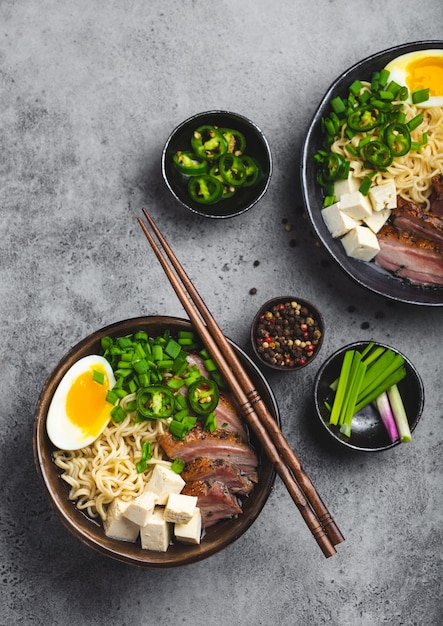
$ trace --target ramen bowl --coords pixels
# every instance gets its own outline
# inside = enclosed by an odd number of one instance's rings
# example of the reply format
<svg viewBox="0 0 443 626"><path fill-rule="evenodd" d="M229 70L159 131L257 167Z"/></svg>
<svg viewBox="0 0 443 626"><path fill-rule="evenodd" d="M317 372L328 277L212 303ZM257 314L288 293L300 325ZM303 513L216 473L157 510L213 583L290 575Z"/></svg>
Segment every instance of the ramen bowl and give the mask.
<svg viewBox="0 0 443 626"><path fill-rule="evenodd" d="M264 134L253 121L239 114L226 111L214 110L196 114L184 121L172 131L165 144L162 155L162 172L165 183L176 200L183 206L194 213L204 217L220 219L241 215L253 207L265 195L270 182L272 170L272 160L270 147ZM202 147L194 148L191 143L194 133L207 126L222 131L227 129L240 133L241 141L245 143L239 148L242 155L252 159L257 169L257 179L249 178L245 183L233 179L232 174L236 166L230 167L227 153L218 159L203 160L203 167L201 174L207 175L215 173L212 168L217 167L217 176L222 182L224 190L221 198L215 201L209 201L200 194L190 188L198 182L197 170L193 166L177 169L176 155L191 152ZM229 177L225 179L221 178L220 169ZM236 152L238 148L227 148L228 153L231 149Z"/></svg>
<svg viewBox="0 0 443 626"><path fill-rule="evenodd" d="M235 518L223 520L206 529L200 544L188 544L173 542L164 553L142 549L139 542L131 543L107 537L101 524L76 508L68 497L69 487L60 476L61 471L53 461L54 447L49 439L46 428L46 420L51 401L60 382L69 368L81 358L91 354L102 354L101 339L106 336L121 337L142 330L152 337L159 336L167 329L174 335L183 330L192 330L191 322L179 318L163 316L151 316L124 320L98 330L81 341L66 354L48 377L38 400L35 413L33 445L35 465L50 504L66 528L85 545L108 557L133 565L149 568L171 568L200 561L220 551L241 537L255 521L266 502L275 479L273 466L264 454L260 445L251 434L251 442L259 459L258 481L250 495L244 500L242 513ZM240 348L231 342L235 352L251 378L274 418L279 422L278 408L272 391L256 366Z"/></svg>
<svg viewBox="0 0 443 626"><path fill-rule="evenodd" d="M307 214L315 235L326 252L340 268L347 277L363 288L389 299L414 305L427 306L443 306L443 286L425 286L414 284L379 267L373 260L369 262L348 256L339 237L333 238L323 218L322 211L324 198L322 189L318 182L319 168L314 156L324 146L323 121L331 112L331 100L337 97L346 97L350 85L355 81L370 81L373 73L382 69L391 61L402 55L425 50L439 49L443 48L443 41L431 41L415 42L399 45L374 54L345 69L332 83L318 105L308 126L303 145L300 170L302 194Z"/></svg>

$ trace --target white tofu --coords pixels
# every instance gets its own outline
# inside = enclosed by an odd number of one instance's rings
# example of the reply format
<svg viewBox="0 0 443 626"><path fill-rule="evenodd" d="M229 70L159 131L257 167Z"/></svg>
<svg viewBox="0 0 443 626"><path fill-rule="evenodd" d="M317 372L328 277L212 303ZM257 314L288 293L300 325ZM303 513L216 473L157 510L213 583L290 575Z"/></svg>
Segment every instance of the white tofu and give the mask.
<svg viewBox="0 0 443 626"><path fill-rule="evenodd" d="M168 498L171 493L180 493L184 486L185 482L180 475L167 467L157 464L156 464L146 489L156 494L158 498L157 500L157 504L162 505L166 504Z"/></svg>
<svg viewBox="0 0 443 626"><path fill-rule="evenodd" d="M140 526L145 526L149 517L152 513L157 502L158 498L157 494L146 490L143 493L130 502L125 512L125 516L134 523Z"/></svg>
<svg viewBox="0 0 443 626"><path fill-rule="evenodd" d="M369 199L358 191L340 195L340 210L347 214L349 216L356 220L360 220L369 216L372 212L372 207Z"/></svg>
<svg viewBox="0 0 443 626"><path fill-rule="evenodd" d="M155 508L148 518L147 524L140 529L141 548L161 552L166 552L170 543L172 536L172 524L166 521L163 516L163 510L160 506Z"/></svg>
<svg viewBox="0 0 443 626"><path fill-rule="evenodd" d="M377 233L389 218L391 214L391 209L386 209L379 211L375 211L368 217L363 220L368 227L375 233Z"/></svg>
<svg viewBox="0 0 443 626"><path fill-rule="evenodd" d="M103 523L106 536L116 539L131 542L135 542L139 534L139 526L130 521L125 515L127 509L130 503L117 498L112 501L107 511L107 516Z"/></svg>
<svg viewBox="0 0 443 626"><path fill-rule="evenodd" d="M322 209L321 213L327 227L333 238L340 237L359 224L358 222L344 212L340 210L340 202L335 203Z"/></svg>
<svg viewBox="0 0 443 626"><path fill-rule="evenodd" d="M396 186L394 181L389 181L389 182L371 187L368 195L372 205L373 210L377 212L387 209L392 209L396 208L397 199Z"/></svg>
<svg viewBox="0 0 443 626"><path fill-rule="evenodd" d="M365 226L358 226L350 231L341 240L348 256L361 260L370 261L380 250L379 244L375 233L369 228Z"/></svg>
<svg viewBox="0 0 443 626"><path fill-rule="evenodd" d="M359 186L359 181L350 173L347 179L340 180L334 181L334 194L337 199L340 199L341 195L351 193L358 190Z"/></svg>
<svg viewBox="0 0 443 626"><path fill-rule="evenodd" d="M164 512L164 519L170 522L177 523L188 522L193 516L197 503L197 497L181 494L176 494L172 493L169 497Z"/></svg>
<svg viewBox="0 0 443 626"><path fill-rule="evenodd" d="M185 523L176 523L174 529L175 536L177 540L186 543L199 544L201 540L201 535L202 523L200 510L197 506L191 519L191 520Z"/></svg>

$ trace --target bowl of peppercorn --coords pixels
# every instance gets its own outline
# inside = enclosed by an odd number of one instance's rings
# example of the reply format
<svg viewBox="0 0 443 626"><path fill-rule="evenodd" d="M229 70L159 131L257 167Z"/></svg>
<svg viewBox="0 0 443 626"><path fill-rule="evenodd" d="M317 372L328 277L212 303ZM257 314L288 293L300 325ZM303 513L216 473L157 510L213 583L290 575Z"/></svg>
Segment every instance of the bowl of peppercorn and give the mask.
<svg viewBox="0 0 443 626"><path fill-rule="evenodd" d="M214 110L196 114L184 121L174 129L167 140L162 153L162 173L165 183L172 194L184 207L201 216L211 218L228 218L240 215L250 209L263 197L269 185L272 171L272 159L269 144L263 132L249 119L239 114L227 111Z"/></svg>
<svg viewBox="0 0 443 626"><path fill-rule="evenodd" d="M324 334L324 323L322 315L313 304L303 299L292 296L285 296L272 299L264 303L255 316L251 326L251 342L254 353L259 361L272 369L280 371L293 371L301 369L311 363L317 355L322 345Z"/></svg>

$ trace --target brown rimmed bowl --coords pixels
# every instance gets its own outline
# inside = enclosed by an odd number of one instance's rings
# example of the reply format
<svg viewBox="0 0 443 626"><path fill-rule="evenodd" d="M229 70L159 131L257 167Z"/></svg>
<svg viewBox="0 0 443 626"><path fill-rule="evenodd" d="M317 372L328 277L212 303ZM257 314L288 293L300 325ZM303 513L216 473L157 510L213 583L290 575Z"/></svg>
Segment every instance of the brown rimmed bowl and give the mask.
<svg viewBox="0 0 443 626"><path fill-rule="evenodd" d="M264 134L253 121L240 114L221 110L214 110L196 114L179 124L172 132L167 140L162 153L161 167L164 180L168 188L176 200L187 209L203 217L219 219L230 218L241 215L252 208L265 194L269 186L272 172L272 159L270 147ZM207 205L196 202L189 196L188 189L189 177L181 175L173 164L173 155L179 150L190 150L190 141L194 131L202 125L212 125L221 128L230 128L240 131L245 136L246 142L245 154L255 158L261 167L261 176L256 185L249 187L242 187L232 196L211 205Z"/></svg>
<svg viewBox="0 0 443 626"><path fill-rule="evenodd" d="M324 403L332 405L334 394L329 385L339 376L346 350L362 350L371 342L367 341L359 341L345 346L336 351L322 364L315 377L313 391L315 410L319 427L327 439L339 447L343 446L356 451L369 452L383 451L397 446L401 441L391 442L376 408L371 404L366 406L354 416L352 423L351 434L349 438L340 432L339 427L329 424L329 412ZM424 403L424 388L422 380L417 370L410 360L397 349L379 342L374 342L375 344L392 350L404 358L406 370L406 376L398 385L407 416L411 432L415 430L422 414ZM411 443L405 443L401 445L411 445Z"/></svg>
<svg viewBox="0 0 443 626"><path fill-rule="evenodd" d="M300 370L313 362L321 348L323 342L325 329L323 317L317 307L307 300L294 296L281 296L269 300L262 305L253 319L250 330L250 340L255 356L260 363L274 370L288 372ZM314 340L312 355L302 345L300 348L302 361L294 360L294 364L279 364L279 356L274 356L274 350L268 348L261 342L267 338L263 336L263 317L270 311L273 315L275 321L275 315L278 311L278 306L295 302L301 306L300 315L294 316L294 323L288 326L291 333L288 338L306 343L306 338L300 333L309 332L309 341ZM309 327L307 331L303 331L300 327L306 317L311 317L315 322L315 326ZM282 345L276 348L283 351L282 357L284 360L284 354L290 354L287 347ZM320 337L312 337L312 329L320 331Z"/></svg>
<svg viewBox="0 0 443 626"><path fill-rule="evenodd" d="M101 338L107 335L115 337L128 335L142 329L152 336L160 335L167 328L174 334L181 330L189 330L193 328L188 320L164 316L151 316L124 320L98 330L81 341L65 355L49 376L42 390L36 406L33 443L35 465L50 503L60 519L70 532L86 545L107 556L126 563L147 568L170 568L190 564L204 559L220 551L241 537L256 519L266 502L275 480L275 472L272 464L263 453L262 448L252 435L251 440L259 459L259 480L253 491L243 504L243 513L234 519L221 521L208 529L199 546L175 543L165 552L154 552L141 549L139 543L129 543L108 538L105 534L101 525L78 510L68 498L68 486L60 477L60 471L53 462L52 455L54 448L46 433L46 417L53 394L66 371L79 359L89 354L101 354ZM280 423L278 408L272 390L254 363L238 346L231 342L236 353L251 378L274 418Z"/></svg>

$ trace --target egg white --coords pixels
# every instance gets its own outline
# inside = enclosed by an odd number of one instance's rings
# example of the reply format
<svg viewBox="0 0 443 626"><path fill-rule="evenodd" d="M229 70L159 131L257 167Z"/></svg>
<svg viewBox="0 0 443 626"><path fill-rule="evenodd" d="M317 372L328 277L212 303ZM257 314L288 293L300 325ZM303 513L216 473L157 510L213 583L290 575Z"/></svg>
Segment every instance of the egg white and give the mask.
<svg viewBox="0 0 443 626"><path fill-rule="evenodd" d="M56 390L53 397L48 411L46 423L47 432L50 440L57 448L64 450L77 450L91 444L103 431L109 421L110 414L98 433L94 435L88 435L79 427L74 424L69 418L66 412L66 401L69 390L75 380L83 373L94 368L94 366L100 365L105 371L108 379L107 389L112 388L116 382L114 374L109 363L104 357L96 355L90 355L81 359L72 365L70 369L65 373ZM113 405L109 403L109 415Z"/></svg>
<svg viewBox="0 0 443 626"><path fill-rule="evenodd" d="M411 103L411 89L407 81L408 66L413 62L429 58L438 57L443 58L443 50L434 49L411 52L400 56L394 59L384 67L390 72L389 80L393 80L402 86L407 86L409 90L409 96L405 102ZM431 95L429 99L419 104L419 106L424 108L438 106L443 106L443 81L441 87L441 94L437 94ZM429 85L424 85L423 88L429 87Z"/></svg>

